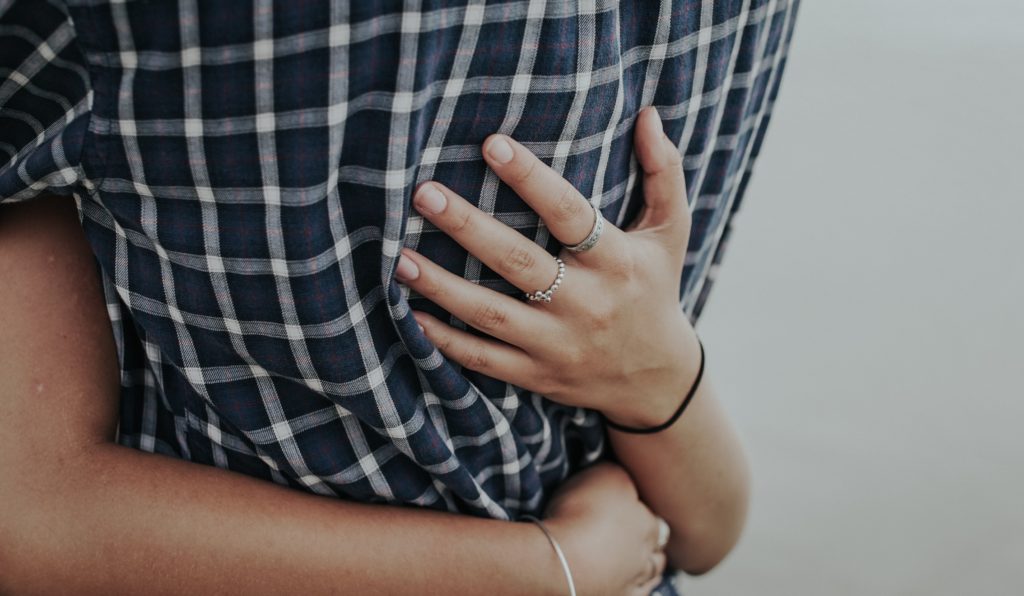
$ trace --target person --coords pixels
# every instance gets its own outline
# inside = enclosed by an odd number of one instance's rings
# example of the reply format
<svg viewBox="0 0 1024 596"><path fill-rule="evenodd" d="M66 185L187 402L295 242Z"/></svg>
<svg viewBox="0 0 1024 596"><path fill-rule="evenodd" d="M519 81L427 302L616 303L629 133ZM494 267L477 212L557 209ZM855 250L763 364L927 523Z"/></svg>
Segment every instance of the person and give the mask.
<svg viewBox="0 0 1024 596"><path fill-rule="evenodd" d="M0 522L11 586L42 591L69 583L92 591L203 589L508 592L564 592L564 571L536 527L510 521L540 513L582 593L673 592L672 569L701 572L719 562L738 537L746 501L745 463L706 377L697 384L697 342L693 330L764 132L792 29L796 3L662 2L575 7L537 2L414 8L372 4L8 3L3 7L5 79L0 96L7 163L0 172L0 196L6 205L0 213L0 266L11 283L2 291L3 456L5 516ZM544 289L554 272L538 252L574 243L607 216L606 229L590 249L562 260L563 287L547 286L551 303L510 304L526 288ZM660 433L642 436L613 429L663 421L692 383L697 392L683 417ZM511 234L526 236L505 265L494 259ZM441 190L446 208L429 209L428 189ZM80 222L67 202L44 193L73 194ZM500 365L512 353L522 366Z"/></svg>

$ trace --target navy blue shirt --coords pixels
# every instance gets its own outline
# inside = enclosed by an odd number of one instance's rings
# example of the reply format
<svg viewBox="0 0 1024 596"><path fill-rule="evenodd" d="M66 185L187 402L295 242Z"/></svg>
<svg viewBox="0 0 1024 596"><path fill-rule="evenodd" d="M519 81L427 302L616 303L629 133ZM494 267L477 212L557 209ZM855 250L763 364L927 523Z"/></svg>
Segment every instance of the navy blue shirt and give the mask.
<svg viewBox="0 0 1024 596"><path fill-rule="evenodd" d="M521 142L599 205L608 221L625 228L643 204L632 143L634 120L643 106L654 105L683 153L693 220L687 263L680 284L680 309L698 319L767 126L793 26L796 0L770 1L426 2L416 11L398 2L14 1L0 4L0 200L25 201L45 191L74 195L102 276L121 367L120 443L240 472L312 492L362 501L417 505L503 519L540 513L547 497L571 472L603 456L605 443L602 419L593 411L559 405L535 393L457 366L443 357L418 329L409 309L422 309L464 328L462 323L394 281L396 257L404 245L473 282L518 297L521 293L410 208L410 192L420 181L436 179L555 254L560 247L525 203L484 165L479 146L489 133L504 132Z"/></svg>

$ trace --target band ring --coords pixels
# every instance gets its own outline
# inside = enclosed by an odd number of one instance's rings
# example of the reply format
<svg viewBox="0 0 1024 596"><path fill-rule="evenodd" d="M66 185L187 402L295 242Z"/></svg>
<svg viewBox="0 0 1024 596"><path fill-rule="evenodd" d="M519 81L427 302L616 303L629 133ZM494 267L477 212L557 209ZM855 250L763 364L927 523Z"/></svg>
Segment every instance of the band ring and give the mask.
<svg viewBox="0 0 1024 596"><path fill-rule="evenodd" d="M600 210L592 203L588 202L591 206L595 216L594 224L588 236L578 243L573 245L564 245L565 249L575 253L580 253L591 249L597 242L603 232L604 224L604 218Z"/></svg>
<svg viewBox="0 0 1024 596"><path fill-rule="evenodd" d="M555 260L558 266L558 271L555 279L549 287L545 290L537 290L532 293L525 293L526 298L531 301L542 301L549 304L552 300L552 295L559 287L564 278L565 268L565 263L559 258L555 256Z"/></svg>

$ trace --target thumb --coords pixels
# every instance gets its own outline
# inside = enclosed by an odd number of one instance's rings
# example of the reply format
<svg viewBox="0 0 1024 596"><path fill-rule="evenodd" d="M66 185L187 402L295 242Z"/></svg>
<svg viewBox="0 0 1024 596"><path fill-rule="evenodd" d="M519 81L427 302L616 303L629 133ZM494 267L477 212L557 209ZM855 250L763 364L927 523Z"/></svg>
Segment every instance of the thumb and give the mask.
<svg viewBox="0 0 1024 596"><path fill-rule="evenodd" d="M682 165L682 156L674 144L663 131L661 120L656 108L650 106L640 112L634 134L634 146L643 174L644 207L635 225L627 229L639 230L655 228L664 233L672 245L685 245L688 235L690 218L686 195L686 185Z"/></svg>

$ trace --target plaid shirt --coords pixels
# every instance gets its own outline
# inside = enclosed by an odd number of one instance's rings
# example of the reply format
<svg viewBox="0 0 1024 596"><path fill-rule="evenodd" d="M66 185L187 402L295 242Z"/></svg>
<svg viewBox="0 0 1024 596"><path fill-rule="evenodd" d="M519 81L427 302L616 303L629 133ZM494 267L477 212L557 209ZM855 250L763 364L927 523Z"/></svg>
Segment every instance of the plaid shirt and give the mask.
<svg viewBox="0 0 1024 596"><path fill-rule="evenodd" d="M411 504L506 519L537 512L564 477L604 454L604 430L596 412L558 405L536 394L448 362L417 329L411 307L466 326L393 280L397 254L406 245L471 281L514 296L521 293L409 208L411 189L422 180L436 179L552 252L561 248L530 209L485 166L478 147L488 134L501 131L519 140L599 206L610 221L624 228L643 204L632 143L634 119L643 106L658 105L667 132L683 150L693 218L691 243L680 289L680 306L695 321L700 314L765 131L785 61L797 0L545 1L357 2L0 0L0 199L19 202L45 191L74 195L101 271L121 369L120 443L241 472L312 492L362 501Z"/></svg>

